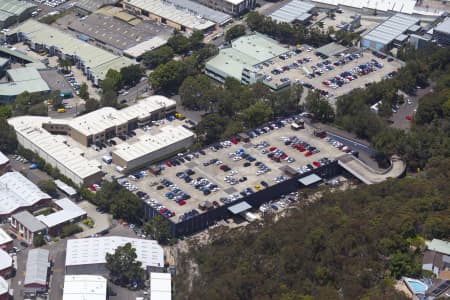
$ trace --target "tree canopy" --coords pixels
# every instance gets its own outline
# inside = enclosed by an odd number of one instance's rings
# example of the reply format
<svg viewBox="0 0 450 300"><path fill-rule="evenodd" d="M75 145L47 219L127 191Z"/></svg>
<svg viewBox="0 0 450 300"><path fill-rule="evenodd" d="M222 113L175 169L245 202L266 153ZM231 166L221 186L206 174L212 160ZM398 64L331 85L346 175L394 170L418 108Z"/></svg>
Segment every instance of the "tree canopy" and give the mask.
<svg viewBox="0 0 450 300"><path fill-rule="evenodd" d="M144 271L141 267L142 263L137 260L136 249L132 247L131 243L127 243L123 246L120 246L116 248L115 252L111 254L109 253L106 254L106 263L105 267L110 271L110 277L114 280L123 285L129 284L138 285L143 285Z"/></svg>
<svg viewBox="0 0 450 300"><path fill-rule="evenodd" d="M168 222L165 218L160 215L157 215L149 220L144 226L144 232L151 237L156 240L161 244L166 244L168 243L168 239L172 236L170 230L170 228Z"/></svg>
<svg viewBox="0 0 450 300"><path fill-rule="evenodd" d="M173 58L174 54L174 52L172 48L168 46L162 46L162 47L149 51L145 52L142 57L143 62L145 66L152 69L156 67L161 64L164 64L168 62Z"/></svg>
<svg viewBox="0 0 450 300"><path fill-rule="evenodd" d="M245 35L246 31L246 26L241 24L240 24L232 26L230 29L229 29L226 31L225 38L226 41L230 41L242 36Z"/></svg>

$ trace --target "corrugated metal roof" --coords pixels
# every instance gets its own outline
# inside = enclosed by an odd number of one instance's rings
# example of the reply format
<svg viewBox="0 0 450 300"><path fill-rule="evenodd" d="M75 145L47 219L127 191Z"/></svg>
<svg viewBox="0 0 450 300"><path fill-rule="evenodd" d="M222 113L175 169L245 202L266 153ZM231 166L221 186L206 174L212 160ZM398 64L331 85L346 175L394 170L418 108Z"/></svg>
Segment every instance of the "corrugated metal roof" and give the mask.
<svg viewBox="0 0 450 300"><path fill-rule="evenodd" d="M450 34L450 18L448 18L446 19L435 27L434 30L437 31L442 32L448 34Z"/></svg>
<svg viewBox="0 0 450 300"><path fill-rule="evenodd" d="M64 278L64 283L63 296L62 300L103 300L107 299L107 281L104 277L95 275L66 275Z"/></svg>
<svg viewBox="0 0 450 300"><path fill-rule="evenodd" d="M36 7L36 5L24 1L10 0L4 0L0 1L0 21L4 21L10 16L19 16L23 13L30 8Z"/></svg>
<svg viewBox="0 0 450 300"><path fill-rule="evenodd" d="M51 228L72 220L83 216L87 214L84 210L67 198L64 198L59 200L55 200L54 203L62 210L46 215L38 215L36 218L39 220L49 228Z"/></svg>
<svg viewBox="0 0 450 300"><path fill-rule="evenodd" d="M10 77L11 81L26 81L30 80L41 79L41 75L39 73L35 68L29 67L24 67L22 68L10 69L6 71L7 75Z"/></svg>
<svg viewBox="0 0 450 300"><path fill-rule="evenodd" d="M49 250L39 248L37 249L33 249L29 250L28 254L24 284L25 287L31 284L37 284L45 286L47 282L47 274L49 266Z"/></svg>
<svg viewBox="0 0 450 300"><path fill-rule="evenodd" d="M305 186L309 186L310 185L318 182L322 180L323 179L314 173L307 176L300 178L298 181Z"/></svg>
<svg viewBox="0 0 450 300"><path fill-rule="evenodd" d="M23 211L13 215L11 216L31 232L38 232L46 229L45 225L38 220L37 218L27 211Z"/></svg>
<svg viewBox="0 0 450 300"><path fill-rule="evenodd" d="M290 23L296 20L303 21L312 15L308 14L315 6L315 5L298 0L294 0L274 11L270 16L272 19L278 22L285 22Z"/></svg>
<svg viewBox="0 0 450 300"><path fill-rule="evenodd" d="M234 214L238 214L248 210L252 208L252 206L245 201L243 201L239 203L231 206L227 208L228 210Z"/></svg>

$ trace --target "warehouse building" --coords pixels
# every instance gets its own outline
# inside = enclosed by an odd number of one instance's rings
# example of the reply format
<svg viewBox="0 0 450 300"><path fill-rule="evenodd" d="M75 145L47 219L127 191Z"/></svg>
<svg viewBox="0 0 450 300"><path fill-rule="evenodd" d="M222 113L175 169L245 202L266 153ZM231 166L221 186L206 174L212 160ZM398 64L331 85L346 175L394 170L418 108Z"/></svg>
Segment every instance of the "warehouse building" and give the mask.
<svg viewBox="0 0 450 300"><path fill-rule="evenodd" d="M100 276L92 275L65 275L64 280L63 296L62 300L106 300L107 298L107 281L104 277ZM159 299L157 298L150 298L153 299Z"/></svg>
<svg viewBox="0 0 450 300"><path fill-rule="evenodd" d="M0 175L4 174L6 172L10 171L11 169L9 158L4 154L0 151Z"/></svg>
<svg viewBox="0 0 450 300"><path fill-rule="evenodd" d="M382 50L390 50L394 46L399 46L404 44L408 38L408 33L412 33L417 31L421 28L419 26L420 20L414 17L402 14L396 14L385 21L362 36L360 43L360 46L364 48L369 48L377 51Z"/></svg>
<svg viewBox="0 0 450 300"><path fill-rule="evenodd" d="M174 154L179 151L190 147L194 142L194 134L190 131L181 126L165 126L160 129L160 133L154 134L146 134L140 137L138 142L131 144L120 144L112 154L112 161L117 165L130 170L159 159L172 153Z"/></svg>
<svg viewBox="0 0 450 300"><path fill-rule="evenodd" d="M86 218L87 214L84 210L67 198L62 198L64 199L54 200L54 203L57 210L56 212L46 215L39 215L35 218L46 226L46 230L48 235L55 236L59 235L63 227L67 225L79 222L83 219Z"/></svg>
<svg viewBox="0 0 450 300"><path fill-rule="evenodd" d="M208 61L205 66L205 74L220 82L224 82L227 77L232 77L244 84L251 84L263 79L264 74L259 70L258 65L289 51L274 40L266 36L257 33L250 35L241 37L231 42L231 46L220 50L219 54Z"/></svg>
<svg viewBox="0 0 450 300"><path fill-rule="evenodd" d="M8 32L9 38L13 40L19 35L19 41L24 41L33 50L37 52L43 51L48 52L51 56L55 55L63 59L67 59L73 62L77 67L83 71L87 78L97 85L106 77L106 74L109 69L120 71L121 68L135 64L135 62L127 58L115 55L105 50L96 47L90 44L84 42L48 25L32 20L28 20Z"/></svg>
<svg viewBox="0 0 450 300"><path fill-rule="evenodd" d="M435 27L433 31L433 39L439 44L443 46L449 46L450 44L450 18L447 18L442 22Z"/></svg>
<svg viewBox="0 0 450 300"><path fill-rule="evenodd" d="M191 33L194 31L198 30L206 32L214 29L217 23L214 22L209 19L210 16L203 16L202 13L206 12L211 14L212 16L216 16L221 12L213 12L206 10L208 8L204 6L204 11L194 11L190 7L192 6L195 10L199 7L194 3L188 0L181 2L173 3L172 0L168 1L156 0L127 0L122 2L124 9L131 13L144 19L148 19L156 21L183 32Z"/></svg>
<svg viewBox="0 0 450 300"><path fill-rule="evenodd" d="M1 276L0 277L0 300L9 300L9 286L7 281Z"/></svg>
<svg viewBox="0 0 450 300"><path fill-rule="evenodd" d="M7 251L13 248L13 240L1 227L0 229L0 249Z"/></svg>
<svg viewBox="0 0 450 300"><path fill-rule="evenodd" d="M0 28L6 28L12 25L23 21L31 17L31 13L38 7L32 3L16 0L2 0L0 3Z"/></svg>
<svg viewBox="0 0 450 300"><path fill-rule="evenodd" d="M0 103L7 103L11 101L16 98L16 96L26 91L32 93L45 94L50 92L50 88L35 67L25 67L23 68L11 69L6 71L6 76L9 82L0 84Z"/></svg>
<svg viewBox="0 0 450 300"><path fill-rule="evenodd" d="M196 2L200 3L215 10L223 12L233 16L238 16L243 14L255 8L256 6L256 0L218 0L214 1L206 0L196 0Z"/></svg>
<svg viewBox="0 0 450 300"><path fill-rule="evenodd" d="M372 14L376 12L378 15L385 14L385 15L395 13L414 14L421 13L415 9L416 0L368 0L364 1L356 0L312 0L319 5L324 6L328 8L339 6L340 7L348 7L352 9L358 9L363 11L368 14Z"/></svg>
<svg viewBox="0 0 450 300"><path fill-rule="evenodd" d="M65 265L65 275L105 275L109 273L105 266L106 259L105 258L107 253L113 254L117 247L130 243L136 251L138 261L142 262L142 268L148 272L155 271L161 271L164 267L164 253L162 248L156 241L152 240L122 237L120 236L109 236L104 237L77 239L72 239L67 241Z"/></svg>
<svg viewBox="0 0 450 300"><path fill-rule="evenodd" d="M24 287L24 293L26 296L33 297L38 293L42 292L46 292L48 287L49 272L48 272L51 265L49 250L38 248L29 250L27 259L25 277L23 285Z"/></svg>
<svg viewBox="0 0 450 300"><path fill-rule="evenodd" d="M49 195L41 191L38 187L19 172L8 172L0 176L0 218L8 217L18 211L26 209L35 210L46 205L50 202L51 198Z"/></svg>
<svg viewBox="0 0 450 300"><path fill-rule="evenodd" d="M13 274L13 264L12 257L5 251L1 249L0 250L0 277L4 277L7 278Z"/></svg>
<svg viewBox="0 0 450 300"><path fill-rule="evenodd" d="M275 11L269 15L273 20L279 23L297 23L306 24L312 17L312 12L315 7L315 5L298 0L292 0Z"/></svg>
<svg viewBox="0 0 450 300"><path fill-rule="evenodd" d="M30 244L32 244L35 236L40 235L46 235L46 226L42 223L34 216L26 210L21 212L20 212L11 216L11 222L10 226L13 231L20 235L23 240Z"/></svg>
<svg viewBox="0 0 450 300"><path fill-rule="evenodd" d="M21 116L8 119L8 123L14 127L19 144L23 147L34 152L45 161L53 167L57 168L63 175L71 180L77 185L97 183L103 176L100 167L100 162L86 159L82 150L76 147L72 147L66 143L66 138L62 135L53 135L44 128L45 123L49 126L52 124L54 133L58 130L62 133L68 132L68 124L63 120L53 120L49 117L27 116ZM58 126L51 123L57 121Z"/></svg>

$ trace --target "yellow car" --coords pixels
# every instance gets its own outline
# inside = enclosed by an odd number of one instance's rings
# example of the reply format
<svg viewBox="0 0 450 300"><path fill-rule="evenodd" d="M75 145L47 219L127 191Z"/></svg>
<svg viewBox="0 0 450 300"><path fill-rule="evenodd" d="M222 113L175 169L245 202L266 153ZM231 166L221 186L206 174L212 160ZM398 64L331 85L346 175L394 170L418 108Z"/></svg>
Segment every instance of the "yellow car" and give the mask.
<svg viewBox="0 0 450 300"><path fill-rule="evenodd" d="M261 186L260 185L256 185L253 187L257 190L260 190L261 188Z"/></svg>

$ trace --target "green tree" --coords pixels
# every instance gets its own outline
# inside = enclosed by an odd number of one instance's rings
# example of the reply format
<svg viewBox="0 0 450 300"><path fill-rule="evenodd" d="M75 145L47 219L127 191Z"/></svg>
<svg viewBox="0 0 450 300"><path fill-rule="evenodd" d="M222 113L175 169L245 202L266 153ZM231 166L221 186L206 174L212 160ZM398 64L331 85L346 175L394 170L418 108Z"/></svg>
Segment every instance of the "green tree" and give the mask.
<svg viewBox="0 0 450 300"><path fill-rule="evenodd" d="M38 247L40 247L46 244L44 237L42 234L36 234L35 236L34 234L33 241L33 246L37 248Z"/></svg>
<svg viewBox="0 0 450 300"><path fill-rule="evenodd" d="M325 122L330 122L334 120L334 111L329 102L325 99L318 93L309 93L306 99L305 108L306 106L307 111L313 114L315 119Z"/></svg>
<svg viewBox="0 0 450 300"><path fill-rule="evenodd" d="M68 224L70 225L66 225L62 228L60 236L62 238L66 238L64 237L70 236L74 234L79 233L83 231L82 227L76 224Z"/></svg>
<svg viewBox="0 0 450 300"><path fill-rule="evenodd" d="M199 30L197 30L193 32L189 38L189 42L190 50L195 50L199 48L203 45L204 34L203 31Z"/></svg>
<svg viewBox="0 0 450 300"><path fill-rule="evenodd" d="M126 284L137 283L142 286L144 275L144 271L141 267L142 263L137 260L136 249L132 247L131 243L127 243L123 246L120 246L116 248L115 252L111 254L107 253L105 258L106 262L105 266L110 272L110 276L113 281L117 281L121 284Z"/></svg>
<svg viewBox="0 0 450 300"><path fill-rule="evenodd" d="M86 112L90 112L96 110L100 107L100 104L98 100L91 98L90 98L86 100L85 107Z"/></svg>
<svg viewBox="0 0 450 300"><path fill-rule="evenodd" d="M179 88L179 92L182 105L187 108L197 110L205 110L210 107L210 103L211 89L214 88L212 84L210 79L204 75L199 75L195 76L190 76L185 79Z"/></svg>
<svg viewBox="0 0 450 300"><path fill-rule="evenodd" d="M173 35L168 39L167 44L176 54L184 54L188 52L190 48L191 44L189 39L182 34L181 32L177 31L175 31Z"/></svg>
<svg viewBox="0 0 450 300"><path fill-rule="evenodd" d="M50 180L42 180L38 182L38 187L43 191L48 194L53 198L58 198L58 194L57 187L55 183L52 179L48 179Z"/></svg>
<svg viewBox="0 0 450 300"><path fill-rule="evenodd" d="M118 71L113 69L109 69L105 77L108 81L102 85L101 84L102 89L107 90L113 89L113 90L117 91L121 89L123 85L122 78L122 73Z"/></svg>
<svg viewBox="0 0 450 300"><path fill-rule="evenodd" d="M148 235L162 244L167 244L168 240L171 236L170 229L169 225L166 219L160 215L156 215L147 222L144 226L144 232Z"/></svg>
<svg viewBox="0 0 450 300"><path fill-rule="evenodd" d="M4 118L0 117L0 151L7 154L12 154L17 148L18 144L16 134L14 128L10 126L7 122L6 118Z"/></svg>
<svg viewBox="0 0 450 300"><path fill-rule="evenodd" d="M159 66L153 70L149 77L149 81L151 82L153 89L162 91L167 92L177 92L179 87L183 81L187 76L192 75L198 72L197 67L197 63L195 58L191 58L186 60L180 61L170 61L167 63Z"/></svg>
<svg viewBox="0 0 450 300"><path fill-rule="evenodd" d="M131 87L136 85L139 81L143 75L143 71L140 66L141 65L135 64L137 65L133 65L125 67L120 70L121 79L121 83L125 86L129 86Z"/></svg>
<svg viewBox="0 0 450 300"><path fill-rule="evenodd" d="M113 107L117 106L117 92L113 90L103 90L100 102L102 107L108 106Z"/></svg>
<svg viewBox="0 0 450 300"><path fill-rule="evenodd" d="M47 116L48 114L48 107L45 103L41 102L30 106L28 109L28 110L27 114L31 115L42 116Z"/></svg>
<svg viewBox="0 0 450 300"><path fill-rule="evenodd" d="M174 56L174 52L171 47L167 46L162 46L162 47L149 51L145 52L142 57L143 63L144 63L146 67L153 69L159 65L164 64L171 60Z"/></svg>
<svg viewBox="0 0 450 300"><path fill-rule="evenodd" d="M83 82L80 87L79 91L79 95L82 99L86 100L90 99L89 98L88 86L86 82Z"/></svg>
<svg viewBox="0 0 450 300"><path fill-rule="evenodd" d="M246 29L245 25L240 24L232 26L230 29L229 29L226 31L225 38L226 41L230 41L242 36L245 35L246 31Z"/></svg>
<svg viewBox="0 0 450 300"><path fill-rule="evenodd" d="M258 102L250 106L244 110L242 111L241 116L243 121L247 128L252 128L257 126L265 122L266 122L272 117L273 113L272 109L270 107L267 103L262 102Z"/></svg>
<svg viewBox="0 0 450 300"><path fill-rule="evenodd" d="M196 132L199 136L204 142L206 144L217 141L221 137L227 126L229 121L227 117L216 114L209 114L204 116L195 129Z"/></svg>

